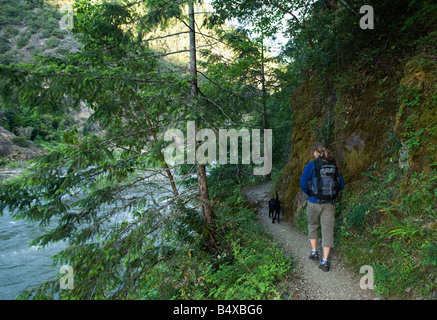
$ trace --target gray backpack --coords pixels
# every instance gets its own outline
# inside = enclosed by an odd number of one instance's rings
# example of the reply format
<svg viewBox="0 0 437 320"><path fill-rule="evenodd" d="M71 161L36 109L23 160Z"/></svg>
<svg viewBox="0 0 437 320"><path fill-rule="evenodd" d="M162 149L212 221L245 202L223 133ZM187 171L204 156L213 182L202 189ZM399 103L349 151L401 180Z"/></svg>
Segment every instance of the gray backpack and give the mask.
<svg viewBox="0 0 437 320"><path fill-rule="evenodd" d="M313 179L311 186L311 193L310 195L321 201L331 201L335 200L339 193L341 189L341 181L338 169L334 162L327 162L317 158L314 162L315 177Z"/></svg>

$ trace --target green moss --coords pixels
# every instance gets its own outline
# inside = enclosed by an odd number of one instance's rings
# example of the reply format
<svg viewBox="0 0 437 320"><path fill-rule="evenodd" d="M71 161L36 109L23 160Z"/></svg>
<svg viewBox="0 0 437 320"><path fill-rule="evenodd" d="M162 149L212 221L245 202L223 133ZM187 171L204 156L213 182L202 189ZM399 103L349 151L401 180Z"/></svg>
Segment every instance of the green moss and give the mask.
<svg viewBox="0 0 437 320"><path fill-rule="evenodd" d="M366 170L369 165L369 161L372 159L369 153L366 149L353 149L345 151L344 156L342 172L345 180L348 181L360 179L362 171Z"/></svg>
<svg viewBox="0 0 437 320"><path fill-rule="evenodd" d="M306 82L296 89L290 101L290 105L293 113L293 132L291 142L291 151L288 163L283 170L280 176L279 181L277 186L284 198L284 212L286 216L293 212L298 207L295 198L300 189L299 183L303 171L306 164L313 159L311 149L314 142L313 125L311 121L315 116L311 104L313 97L313 91L309 82Z"/></svg>
<svg viewBox="0 0 437 320"><path fill-rule="evenodd" d="M310 81L306 82L296 90L289 102L293 112L293 123L290 158L282 173L280 180L281 189L285 196L285 206L290 213L297 209L302 201L297 198L300 188L299 183L301 175L306 164L314 159L311 150L315 142L322 141L333 151L348 185L361 178L361 173L376 162L382 162L386 156L385 150L394 147L384 142L384 137L393 130L397 105L395 95L397 87L396 79L376 79L362 74L352 81L351 85L338 91L325 89L324 94L329 96L322 99L315 94L320 91L320 85ZM356 135L363 141L363 145L358 148L346 148L345 143L352 135ZM327 105L319 106L323 102Z"/></svg>
<svg viewBox="0 0 437 320"><path fill-rule="evenodd" d="M437 155L437 112L435 107L437 103L437 77L435 73L437 64L434 56L429 56L425 54L420 54L408 62L404 67L405 74L400 83L399 91L399 102L400 106L396 116L396 122L394 128L395 132L406 147L408 151L409 168L410 172L431 172L430 164L436 161Z"/></svg>

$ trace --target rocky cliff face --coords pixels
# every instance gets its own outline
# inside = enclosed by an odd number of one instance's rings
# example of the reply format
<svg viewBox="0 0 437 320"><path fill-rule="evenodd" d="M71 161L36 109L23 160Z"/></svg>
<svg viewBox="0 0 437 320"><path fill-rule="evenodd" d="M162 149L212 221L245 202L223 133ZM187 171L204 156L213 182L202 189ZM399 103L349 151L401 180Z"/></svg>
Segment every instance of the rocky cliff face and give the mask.
<svg viewBox="0 0 437 320"><path fill-rule="evenodd" d="M413 55L406 63L400 63L388 72L354 72L342 75L344 81L321 85L320 80L315 76L305 81L294 93L290 100L294 124L292 129L291 152L288 162L282 173L277 187L281 192L288 215L293 215L305 202L306 197L300 189L299 183L305 164L314 159L311 149L315 142L322 141L333 150L346 182L350 188L358 185L363 173L376 164L381 164L391 154L389 161L395 161L409 173L418 172L429 172L437 160L437 66L436 55L425 47L417 55Z"/></svg>

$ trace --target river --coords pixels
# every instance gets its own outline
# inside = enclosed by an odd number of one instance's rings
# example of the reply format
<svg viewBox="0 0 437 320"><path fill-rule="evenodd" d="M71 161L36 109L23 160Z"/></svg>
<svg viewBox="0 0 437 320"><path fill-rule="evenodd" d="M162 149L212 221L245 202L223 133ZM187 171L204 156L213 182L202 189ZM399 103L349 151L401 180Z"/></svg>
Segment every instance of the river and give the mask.
<svg viewBox="0 0 437 320"><path fill-rule="evenodd" d="M67 245L62 242L52 244L43 249L38 246L30 246L29 243L36 238L49 230L50 226L44 227L40 227L37 222L30 222L23 220L17 220L13 219L7 208L0 217L0 300L9 300L13 299L21 292L31 287L56 277L57 271L52 266L52 262L50 257L64 249ZM0 173L0 181L18 175L25 169L21 168L15 168L13 169L3 169Z"/></svg>
<svg viewBox="0 0 437 320"><path fill-rule="evenodd" d="M37 237L45 233L49 227L41 227L36 223L32 223L22 220L14 220L8 212L4 212L3 216L0 217L0 300L7 300L14 299L19 293L28 288L55 277L58 271L51 267L52 263L50 257L65 248L66 244L62 242L52 244L43 249L36 246L30 246L29 243Z"/></svg>
<svg viewBox="0 0 437 320"><path fill-rule="evenodd" d="M6 210L0 218L0 300L12 300L20 293L29 288L37 285L47 280L55 279L59 270L60 266L52 267L52 260L49 258L64 249L68 245L63 242L54 243L49 245L45 248L41 248L37 246L30 246L28 243L50 230L54 225L41 227L38 222L30 222L23 220L14 220L9 212ZM16 169L10 172L0 171L0 180L19 174L22 170ZM125 211L117 214L116 221L129 220L130 216L130 212ZM137 194L135 190L131 190L128 195L133 196ZM160 196L164 195L160 190Z"/></svg>

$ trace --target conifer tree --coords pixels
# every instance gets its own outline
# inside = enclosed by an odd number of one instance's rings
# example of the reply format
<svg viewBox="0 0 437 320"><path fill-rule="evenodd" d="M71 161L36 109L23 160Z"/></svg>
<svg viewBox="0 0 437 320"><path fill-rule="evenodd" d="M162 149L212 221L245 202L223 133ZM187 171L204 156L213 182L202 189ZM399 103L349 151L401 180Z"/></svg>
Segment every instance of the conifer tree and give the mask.
<svg viewBox="0 0 437 320"><path fill-rule="evenodd" d="M98 4L83 0L76 3L74 31L81 39L82 49L79 53L62 58L43 58L36 64L20 64L0 67L2 82L2 96L5 101L14 101L35 108L61 108L68 99L76 109L85 104L94 111L89 121L100 127L100 133L81 134L75 127L63 133L62 142L56 149L38 158L22 177L8 181L0 187L1 211L8 206L14 216L50 226L50 230L33 241L35 245L44 246L57 241L67 241L68 247L54 257L54 264L70 264L74 269L75 287L68 295L60 291L61 296L84 299L107 298L136 298L138 285L146 281L147 270L173 257L175 244L198 242L206 234L206 246L209 251L214 244L211 236L213 229L212 212L208 198L205 168L198 167L199 187L203 221L196 218L196 211L185 206L197 195L190 185L182 191L175 181L176 168L170 168L165 162L161 151L163 147L162 134L166 129L179 125L188 117L196 117L201 111L192 92L195 76L159 72L159 55L149 49L142 40L141 34L159 24L173 18L184 19L182 7L192 2L134 1L124 3L106 2ZM23 296L39 298L59 292L59 280L52 280L28 292ZM136 10L140 4L145 11Z"/></svg>
<svg viewBox="0 0 437 320"><path fill-rule="evenodd" d="M48 232L34 240L33 244L43 247L57 241L65 241L69 247L53 257L54 265L67 264L73 267L75 279L74 289L67 293L59 290L58 278L25 293L24 297L42 298L59 294L61 298L95 299L104 298L138 298L139 287L147 283L147 271L177 258L176 250L198 244L209 253L217 253L214 225L214 214L209 197L205 165L170 167L164 160L162 134L169 128L184 128L185 120L195 120L197 128L242 125L241 115L252 111L249 95L258 96L259 66L251 66L259 57L259 52L247 39L242 42L238 31L217 33L217 37L202 33L196 15L194 1L152 0L96 3L84 0L76 2L74 27L73 31L81 41L81 52L63 57L44 57L34 64L15 64L0 67L2 99L7 103L17 103L38 110L56 109L68 111L67 105L77 109L84 105L93 110L89 123L99 127L99 132L83 133L74 127L62 133L62 142L57 148L38 158L22 177L5 182L0 187L1 209L9 208L15 218L27 219L50 227ZM191 38L190 49L158 53L148 46L156 39L169 38L186 32ZM161 56L190 52L190 71L161 72ZM238 57L224 69L213 61L211 45L218 43L232 47ZM169 26L174 21L182 22L185 28L175 33L157 37L147 36L154 28ZM176 180L185 181L193 173L197 173L197 185L183 185ZM208 72L198 69L198 52L207 63ZM196 37L212 41L198 46ZM217 29L217 21L209 25Z"/></svg>

